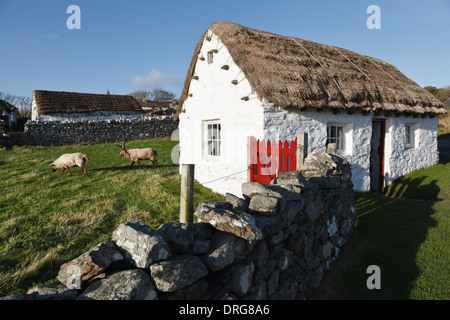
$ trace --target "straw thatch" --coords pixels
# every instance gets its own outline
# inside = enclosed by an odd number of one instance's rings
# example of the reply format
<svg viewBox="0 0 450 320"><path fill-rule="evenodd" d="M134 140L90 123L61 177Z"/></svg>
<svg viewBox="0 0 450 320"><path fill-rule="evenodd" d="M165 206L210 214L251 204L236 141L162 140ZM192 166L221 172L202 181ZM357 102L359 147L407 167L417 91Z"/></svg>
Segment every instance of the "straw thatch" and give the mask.
<svg viewBox="0 0 450 320"><path fill-rule="evenodd" d="M131 111L142 112L142 109L134 97L127 95L90 94L85 93L65 92L35 90L33 94L36 102L38 114L44 114L65 113L69 114L74 113L88 113L96 111L112 111L116 112L125 111Z"/></svg>
<svg viewBox="0 0 450 320"><path fill-rule="evenodd" d="M265 99L283 108L290 107L302 109L309 108L321 109L328 108L336 110L394 113L439 114L445 112L443 104L430 93L402 74L397 68L383 61L340 48L252 29L229 22L216 22L209 28L225 45L237 65L241 68L253 91L261 99ZM189 85L193 76L199 53L207 31L196 47L179 103L181 108L189 93Z"/></svg>

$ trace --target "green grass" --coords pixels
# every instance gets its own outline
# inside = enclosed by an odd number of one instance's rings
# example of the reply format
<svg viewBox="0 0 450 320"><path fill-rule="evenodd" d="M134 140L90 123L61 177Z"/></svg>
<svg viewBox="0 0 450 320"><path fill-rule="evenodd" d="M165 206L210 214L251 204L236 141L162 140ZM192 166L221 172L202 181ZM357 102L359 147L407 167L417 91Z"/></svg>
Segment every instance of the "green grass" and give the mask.
<svg viewBox="0 0 450 320"><path fill-rule="evenodd" d="M433 167L415 171L395 181L387 191L388 197L370 192L356 192L357 211L359 224L341 253L333 269L325 278L317 299L383 299L450 300L450 294L450 159L442 156L441 163ZM369 276L366 272L369 265L379 265L381 272L381 290L369 290L365 284Z"/></svg>
<svg viewBox="0 0 450 320"><path fill-rule="evenodd" d="M153 170L149 161L142 162L142 171L136 165L130 170L131 162L118 156L120 149L113 144L94 144L52 147L15 146L11 149L0 149L0 178L2 182L0 189L0 256L31 245L63 234L87 225L91 226L44 243L0 258L0 296L26 291L33 286L56 282L56 276L62 264L78 256L103 241L110 239L113 231L121 223L137 218L156 229L163 223L179 221L179 194L180 182L179 167L173 164L170 153L177 143L169 138L129 141L126 146L130 148L150 146L158 151L158 168ZM80 175L80 168L72 168L72 178L67 173L60 175L61 169L53 173L48 165L62 153L82 152L90 156L86 166L88 176ZM195 189L195 206L201 201L223 200L224 197L213 193L208 189L197 185Z"/></svg>

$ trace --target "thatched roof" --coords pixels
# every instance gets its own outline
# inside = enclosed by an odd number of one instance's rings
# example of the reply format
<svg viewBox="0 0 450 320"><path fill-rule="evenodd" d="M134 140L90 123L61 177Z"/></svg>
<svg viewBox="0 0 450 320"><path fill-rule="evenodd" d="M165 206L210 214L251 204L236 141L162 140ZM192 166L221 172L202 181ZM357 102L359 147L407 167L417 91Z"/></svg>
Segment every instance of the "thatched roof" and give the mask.
<svg viewBox="0 0 450 320"><path fill-rule="evenodd" d="M443 104L430 93L408 78L392 65L383 61L344 49L248 28L240 25L228 22L216 22L208 28L215 33L226 46L234 61L242 70L254 91L260 99L265 99L282 107L306 108L344 110L348 111L361 110L367 112L400 112L420 114L437 114L444 113ZM207 30L196 47L179 103L181 107L188 96L190 85L203 41L208 32Z"/></svg>
<svg viewBox="0 0 450 320"><path fill-rule="evenodd" d="M71 113L87 113L97 111L114 111L118 112L123 111L132 111L143 112L139 104L134 97L127 95L90 94L85 93L65 92L49 91L37 90L33 92L37 107L38 114Z"/></svg>

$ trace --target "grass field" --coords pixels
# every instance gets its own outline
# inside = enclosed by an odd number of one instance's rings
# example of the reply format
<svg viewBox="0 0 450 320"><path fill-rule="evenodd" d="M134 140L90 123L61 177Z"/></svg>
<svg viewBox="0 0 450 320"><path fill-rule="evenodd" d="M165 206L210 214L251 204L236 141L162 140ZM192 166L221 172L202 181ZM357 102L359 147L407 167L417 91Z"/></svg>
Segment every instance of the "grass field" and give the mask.
<svg viewBox="0 0 450 320"><path fill-rule="evenodd" d="M136 165L130 170L130 161L118 156L120 149L113 144L101 144L49 147L15 146L11 149L0 149L0 177L1 181L0 200L0 255L58 236L87 225L91 226L19 252L0 258L0 296L26 291L33 286L54 282L60 266L103 241L110 239L113 230L121 223L139 218L155 229L165 222L179 221L179 195L180 181L179 168L171 161L171 150L178 143L168 138L159 139L130 141L126 144L128 148L150 146L158 151L158 167L155 171L148 160L144 162L140 171ZM80 175L80 168L72 168L72 178L67 173L60 175L61 169L53 173L48 165L62 153L83 152L89 156L89 160L86 164L88 176ZM213 193L204 187L197 185L195 189L195 205L202 200L223 200L224 197ZM162 197L166 197L146 206L142 206Z"/></svg>

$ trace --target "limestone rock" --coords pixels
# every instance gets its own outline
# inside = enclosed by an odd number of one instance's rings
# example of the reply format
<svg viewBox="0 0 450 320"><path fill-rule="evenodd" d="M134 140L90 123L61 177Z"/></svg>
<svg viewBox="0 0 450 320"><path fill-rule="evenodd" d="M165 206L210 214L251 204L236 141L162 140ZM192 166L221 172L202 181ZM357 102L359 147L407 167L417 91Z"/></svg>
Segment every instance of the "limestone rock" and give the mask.
<svg viewBox="0 0 450 320"><path fill-rule="evenodd" d="M257 285L242 298L244 300L265 300L267 296L267 286L265 282L263 281Z"/></svg>
<svg viewBox="0 0 450 320"><path fill-rule="evenodd" d="M215 271L221 270L230 265L234 262L236 258L240 256L246 249L246 241L241 238L229 233L218 231L213 234L210 252L206 255L202 259L205 264L210 270Z"/></svg>
<svg viewBox="0 0 450 320"><path fill-rule="evenodd" d="M250 203L248 209L250 213L256 213L269 216L278 215L280 204L280 199L276 197L262 195L256 194L251 198Z"/></svg>
<svg viewBox="0 0 450 320"><path fill-rule="evenodd" d="M122 249L128 259L130 259L133 264L140 268L147 268L152 263L162 260L168 259L172 254L170 246L166 243L160 235L150 227L146 225L140 220L137 219L120 225L113 233L112 239L120 249Z"/></svg>
<svg viewBox="0 0 450 320"><path fill-rule="evenodd" d="M233 208L241 211L247 211L248 206L249 202L244 199L238 197L230 193L226 193L226 202L231 204Z"/></svg>
<svg viewBox="0 0 450 320"><path fill-rule="evenodd" d="M219 207L210 202L201 202L196 210L195 214L200 221L208 223L217 229L225 232L230 233L247 240L260 240L263 238L263 234L255 224L253 217L245 213L233 211L225 207Z"/></svg>
<svg viewBox="0 0 450 320"><path fill-rule="evenodd" d="M48 286L35 287L29 290L28 290L27 294L32 295L34 300L74 300L77 296L77 289L68 289L67 287L60 285L46 285Z"/></svg>
<svg viewBox="0 0 450 320"><path fill-rule="evenodd" d="M208 270L199 257L195 256L174 256L169 260L158 262L151 265L150 268L151 276L158 289L165 292L171 292L185 288L208 274Z"/></svg>
<svg viewBox="0 0 450 320"><path fill-rule="evenodd" d="M247 264L240 264L236 266L232 273L232 279L231 292L236 295L241 296L246 294L250 288L252 281L254 269L254 264L251 262Z"/></svg>
<svg viewBox="0 0 450 320"><path fill-rule="evenodd" d="M108 241L102 243L75 259L61 266L60 270L57 277L60 282L70 289L77 288L75 289L80 289L83 284L101 273L112 263L124 259L124 257L120 251L116 247L112 241Z"/></svg>
<svg viewBox="0 0 450 320"><path fill-rule="evenodd" d="M193 235L189 233L186 229L181 226L186 225L177 221L172 223L167 223L160 226L157 230L158 234L162 237L164 241L168 243L173 253L184 253L194 244L194 240Z"/></svg>
<svg viewBox="0 0 450 320"><path fill-rule="evenodd" d="M88 287L76 300L157 300L158 297L150 278L147 273L139 269L134 269L132 270L123 271L115 273L109 277L95 282Z"/></svg>

